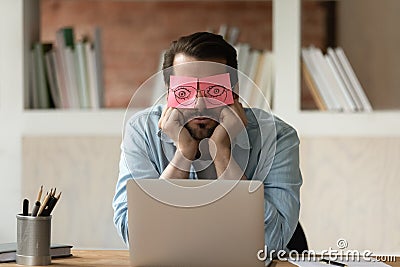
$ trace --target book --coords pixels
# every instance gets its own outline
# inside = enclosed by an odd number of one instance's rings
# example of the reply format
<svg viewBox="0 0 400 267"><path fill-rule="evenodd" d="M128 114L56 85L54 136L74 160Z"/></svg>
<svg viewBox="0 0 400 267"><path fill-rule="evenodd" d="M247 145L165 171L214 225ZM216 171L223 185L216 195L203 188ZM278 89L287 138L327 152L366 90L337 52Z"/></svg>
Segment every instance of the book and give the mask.
<svg viewBox="0 0 400 267"><path fill-rule="evenodd" d="M303 71L305 80L319 109L323 110L352 112L357 111L372 111L371 105L344 52L340 47L334 49L328 48L325 56L320 49L310 46L311 47L302 49L302 56L304 64Z"/></svg>
<svg viewBox="0 0 400 267"><path fill-rule="evenodd" d="M245 43L240 43L235 46L235 47L237 51L238 70L241 74L245 73L245 69L247 68L247 63L249 55L250 49L250 45Z"/></svg>
<svg viewBox="0 0 400 267"><path fill-rule="evenodd" d="M327 54L325 56L327 60L327 61L331 68L338 83L348 105L351 111L357 111L358 109L357 105L352 96L351 95L348 85L347 85L345 80L343 77L343 70L342 70L335 53L334 52L332 48L328 48L327 50Z"/></svg>
<svg viewBox="0 0 400 267"><path fill-rule="evenodd" d="M308 68L304 62L304 60L302 64L303 77L307 86L310 91L313 98L319 110L326 111L327 109L327 107L319 91L313 78L312 77Z"/></svg>
<svg viewBox="0 0 400 267"><path fill-rule="evenodd" d="M75 56L76 52L72 47L65 47L64 50L66 62L66 73L69 87L67 88L71 102L72 106L70 107L75 108L79 108L81 107L80 102L80 97L78 85L78 81L76 71L76 60Z"/></svg>
<svg viewBox="0 0 400 267"><path fill-rule="evenodd" d="M100 108L101 108L105 107L104 98L104 83L103 76L104 78L103 71L102 50L101 32L101 28L97 27L95 27L94 32L94 48L95 60L96 74L97 84L98 100Z"/></svg>
<svg viewBox="0 0 400 267"><path fill-rule="evenodd" d="M219 28L218 35L221 35L225 40L227 36L228 26L226 24L221 24Z"/></svg>
<svg viewBox="0 0 400 267"><path fill-rule="evenodd" d="M326 108L326 110L333 110L334 108L334 104L331 99L330 95L328 94L326 90L323 89L324 85L324 83L323 79L321 75L317 70L318 69L318 65L315 59L312 55L312 52L310 48L303 48L302 51L302 55L303 61L309 72L311 77L315 84L320 96L325 104Z"/></svg>
<svg viewBox="0 0 400 267"><path fill-rule="evenodd" d="M86 62L88 77L88 81L90 100L90 105L92 109L98 109L100 108L99 97L97 81L98 82L96 75L96 65L94 51L92 47L91 43L87 42L84 43L85 50Z"/></svg>
<svg viewBox="0 0 400 267"><path fill-rule="evenodd" d="M244 74L247 76L242 77L240 82L240 78L239 80L239 93L244 105L251 107L253 106L252 95L254 95L254 82L258 67L259 67L259 63L261 55L261 52L257 50L253 49L251 50L250 50L246 64L246 69L244 69Z"/></svg>
<svg viewBox="0 0 400 267"><path fill-rule="evenodd" d="M340 109L341 110L346 112L353 111L353 110L346 100L346 98L341 89L340 85L336 76L335 75L333 67L330 58L325 55L323 55L321 50L319 48L317 51L321 60L321 68L323 72L328 84L328 88L332 93L333 98L337 101L338 104Z"/></svg>
<svg viewBox="0 0 400 267"><path fill-rule="evenodd" d="M76 55L76 70L78 85L79 98L80 102L80 107L83 108L89 108L90 106L90 93L89 78L87 70L88 70L86 55L85 42L81 41L77 42L75 46L76 50L75 57Z"/></svg>
<svg viewBox="0 0 400 267"><path fill-rule="evenodd" d="M315 70L318 76L321 78L322 84L323 85L318 88L322 91L327 95L331 106L330 110L335 111L339 111L343 110L342 104L336 93L336 89L333 83L334 81L330 75L329 67L327 67L325 59L320 49L314 47L310 47L311 55L314 60L314 62L317 66Z"/></svg>
<svg viewBox="0 0 400 267"><path fill-rule="evenodd" d="M361 111L363 109L362 104L351 83L336 53L332 48L328 48L327 50L328 54L332 60L335 65L340 77L344 84L351 98L355 105L357 111Z"/></svg>
<svg viewBox="0 0 400 267"><path fill-rule="evenodd" d="M38 108L50 108L52 103L50 97L48 81L48 77L46 71L45 56L44 58L45 53L46 53L52 49L52 43L35 43L33 50L33 56L34 60L35 70L34 74L36 75L36 90L38 91L33 93L38 97L35 101L35 106Z"/></svg>
<svg viewBox="0 0 400 267"><path fill-rule="evenodd" d="M59 84L58 78L56 72L56 62L55 64L56 58L55 51L53 50L45 54L46 70L49 84L50 94L56 108L62 108L63 106L61 100L60 92L58 84Z"/></svg>
<svg viewBox="0 0 400 267"><path fill-rule="evenodd" d="M16 252L17 244L18 243L15 242L11 243L6 243L0 244L0 263L11 262L15 261L16 259ZM67 257L72 256L71 251L72 245L58 244L52 244L50 248L50 254L52 258L54 258Z"/></svg>
<svg viewBox="0 0 400 267"><path fill-rule="evenodd" d="M256 105L265 110L268 111L272 108L273 102L272 104L272 99L274 87L274 57L272 52L265 50L262 55L262 64L260 72L260 78L255 81L260 88L265 98L264 100L261 96L258 100Z"/></svg>
<svg viewBox="0 0 400 267"><path fill-rule="evenodd" d="M30 53L30 77L29 98L28 107L36 109L40 108L39 98L38 91L39 91L38 84L38 70L36 66L36 59L35 52L33 49Z"/></svg>
<svg viewBox="0 0 400 267"><path fill-rule="evenodd" d="M227 40L231 45L235 45L237 43L240 31L239 32L239 28L235 27L231 27L229 30L228 37L227 35Z"/></svg>
<svg viewBox="0 0 400 267"><path fill-rule="evenodd" d="M71 85L70 76L68 72L67 60L66 51L67 46L72 47L73 45L73 29L68 27L69 28L62 28L56 32L55 50L56 54L56 69L61 95L61 101L63 104L63 108L67 108L76 107L74 93L72 92Z"/></svg>
<svg viewBox="0 0 400 267"><path fill-rule="evenodd" d="M91 44L85 36L81 41L75 42L74 31L72 27L65 27L60 29L56 33L56 39L54 44L40 43L35 43L30 52L30 83L26 94L25 105L29 108L37 109L42 108L91 108L96 109L104 106L104 95L103 68L101 50L101 33L100 28L95 28Z"/></svg>
<svg viewBox="0 0 400 267"><path fill-rule="evenodd" d="M164 55L166 51L167 50L162 50L159 57L158 68L156 74L151 77L151 78L152 79L147 81L151 83L153 89L152 94L150 101L150 105L162 104L166 104L167 95L167 89L165 86L164 80L163 78L162 67L164 59Z"/></svg>
<svg viewBox="0 0 400 267"><path fill-rule="evenodd" d="M335 51L342 65L350 80L350 81L360 100L364 111L370 112L372 111L372 107L355 73L349 61L342 48L338 46L335 50Z"/></svg>

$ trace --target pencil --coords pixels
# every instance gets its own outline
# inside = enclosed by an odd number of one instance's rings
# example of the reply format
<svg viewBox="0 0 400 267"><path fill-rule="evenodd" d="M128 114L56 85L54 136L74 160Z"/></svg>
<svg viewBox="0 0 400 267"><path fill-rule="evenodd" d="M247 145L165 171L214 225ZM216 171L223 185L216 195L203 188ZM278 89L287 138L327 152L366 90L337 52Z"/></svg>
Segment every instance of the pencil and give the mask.
<svg viewBox="0 0 400 267"><path fill-rule="evenodd" d="M41 206L40 207L39 211L37 215L38 216L40 216L47 205L47 203L51 196L51 190L50 193L47 193L45 198Z"/></svg>
<svg viewBox="0 0 400 267"><path fill-rule="evenodd" d="M56 205L61 196L61 192L60 192L57 197L53 197L49 200L48 207L49 208L47 208L43 211L43 215L46 216L52 215L51 214L51 213Z"/></svg>
<svg viewBox="0 0 400 267"><path fill-rule="evenodd" d="M43 188L43 184L40 188L40 190L39 190L36 202L40 202L40 201L42 194Z"/></svg>

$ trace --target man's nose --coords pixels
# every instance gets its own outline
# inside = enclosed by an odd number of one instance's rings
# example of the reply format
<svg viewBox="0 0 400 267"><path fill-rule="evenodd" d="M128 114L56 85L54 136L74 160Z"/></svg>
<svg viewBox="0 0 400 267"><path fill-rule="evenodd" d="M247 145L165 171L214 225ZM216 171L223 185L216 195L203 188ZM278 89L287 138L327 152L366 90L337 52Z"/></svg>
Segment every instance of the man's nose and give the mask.
<svg viewBox="0 0 400 267"><path fill-rule="evenodd" d="M197 93L196 99L195 108L199 110L203 110L207 108L206 106L205 99L205 98L202 92L199 90Z"/></svg>

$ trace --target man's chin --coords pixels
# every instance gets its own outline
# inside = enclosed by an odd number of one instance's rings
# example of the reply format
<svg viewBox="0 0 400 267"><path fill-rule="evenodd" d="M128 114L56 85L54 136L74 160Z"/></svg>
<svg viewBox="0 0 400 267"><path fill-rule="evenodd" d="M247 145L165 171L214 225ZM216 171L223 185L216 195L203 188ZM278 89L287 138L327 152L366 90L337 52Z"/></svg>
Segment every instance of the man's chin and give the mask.
<svg viewBox="0 0 400 267"><path fill-rule="evenodd" d="M216 127L216 126L211 127L207 127L207 125L197 124L193 125L189 125L191 124L189 123L185 125L192 137L197 140L201 140L205 138L210 138L212 135Z"/></svg>

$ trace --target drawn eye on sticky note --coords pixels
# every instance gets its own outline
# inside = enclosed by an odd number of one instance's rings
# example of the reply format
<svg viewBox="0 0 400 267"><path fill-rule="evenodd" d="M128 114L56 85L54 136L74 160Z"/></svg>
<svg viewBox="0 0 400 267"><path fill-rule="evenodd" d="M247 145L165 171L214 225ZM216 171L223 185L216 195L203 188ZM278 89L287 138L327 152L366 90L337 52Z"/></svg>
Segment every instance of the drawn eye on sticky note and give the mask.
<svg viewBox="0 0 400 267"><path fill-rule="evenodd" d="M199 89L202 93L203 98L204 97L207 108L212 108L227 105L233 104L234 103L232 91L231 86L229 73L222 74L200 78L199 81Z"/></svg>
<svg viewBox="0 0 400 267"><path fill-rule="evenodd" d="M229 73L199 78L183 76L170 76L170 88L168 94L168 107L181 108L195 108L198 99L197 97L199 91L201 97L205 99L206 108L213 108L232 104L234 103L230 80Z"/></svg>
<svg viewBox="0 0 400 267"><path fill-rule="evenodd" d="M197 78L193 77L179 76L170 76L170 88L168 94L168 98L167 102L169 107L182 108L193 108L195 104L196 100L197 92Z"/></svg>

